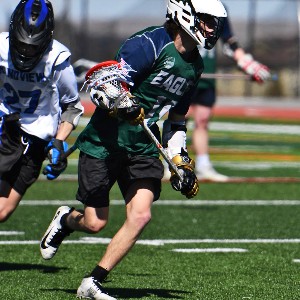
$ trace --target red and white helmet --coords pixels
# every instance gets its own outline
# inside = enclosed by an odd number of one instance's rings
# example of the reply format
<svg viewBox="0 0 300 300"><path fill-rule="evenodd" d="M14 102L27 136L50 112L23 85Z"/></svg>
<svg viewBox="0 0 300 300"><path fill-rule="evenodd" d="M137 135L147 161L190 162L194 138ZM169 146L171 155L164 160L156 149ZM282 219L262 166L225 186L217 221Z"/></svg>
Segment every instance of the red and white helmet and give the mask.
<svg viewBox="0 0 300 300"><path fill-rule="evenodd" d="M172 19L194 39L198 44L207 49L212 49L215 45L221 34L223 29L224 18L227 17L227 12L220 0L168 0L167 5L167 20ZM209 31L205 30L207 24L212 30Z"/></svg>

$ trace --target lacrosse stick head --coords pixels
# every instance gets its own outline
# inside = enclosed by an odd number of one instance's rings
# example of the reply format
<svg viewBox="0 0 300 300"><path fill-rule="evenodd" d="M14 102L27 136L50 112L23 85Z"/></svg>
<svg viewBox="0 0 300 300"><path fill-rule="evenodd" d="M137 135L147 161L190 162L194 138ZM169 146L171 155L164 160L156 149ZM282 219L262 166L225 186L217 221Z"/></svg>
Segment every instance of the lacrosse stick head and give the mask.
<svg viewBox="0 0 300 300"><path fill-rule="evenodd" d="M133 85L128 79L128 72L123 68L119 62L112 60L102 62L89 69L85 77L85 82L83 86L87 85L87 89L91 90L90 94L93 102L98 106L108 109L112 109L124 107L129 107L132 105L132 101L129 100L131 95L128 89L128 85Z"/></svg>

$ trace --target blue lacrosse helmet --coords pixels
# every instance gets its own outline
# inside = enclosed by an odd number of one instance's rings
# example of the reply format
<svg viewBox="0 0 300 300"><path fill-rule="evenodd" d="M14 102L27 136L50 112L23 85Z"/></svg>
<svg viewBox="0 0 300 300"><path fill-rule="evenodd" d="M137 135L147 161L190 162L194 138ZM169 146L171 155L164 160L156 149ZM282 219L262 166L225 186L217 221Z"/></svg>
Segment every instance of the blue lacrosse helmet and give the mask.
<svg viewBox="0 0 300 300"><path fill-rule="evenodd" d="M31 71L38 64L52 40L53 40L54 22L54 17L52 5L48 0L21 0L14 11L11 17L9 31L9 41L11 58L15 68L21 71L26 72Z"/></svg>

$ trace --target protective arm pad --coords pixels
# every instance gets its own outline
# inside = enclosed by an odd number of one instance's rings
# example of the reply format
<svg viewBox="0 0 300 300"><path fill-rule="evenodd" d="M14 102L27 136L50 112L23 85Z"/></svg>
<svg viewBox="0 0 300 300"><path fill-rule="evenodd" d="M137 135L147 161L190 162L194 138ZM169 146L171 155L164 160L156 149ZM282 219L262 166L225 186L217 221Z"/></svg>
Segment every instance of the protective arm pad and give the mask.
<svg viewBox="0 0 300 300"><path fill-rule="evenodd" d="M78 101L72 102L69 103L64 105L64 108L61 117L61 121L64 122L66 122L65 121L70 123L73 124L74 129L76 128L79 122L79 120L81 116L84 112L84 108L81 103L80 100L80 98L78 98Z"/></svg>
<svg viewBox="0 0 300 300"><path fill-rule="evenodd" d="M165 119L163 126L162 141L163 147L167 149L169 156L172 158L177 155L181 153L181 152L183 148L185 152L187 152L186 141L186 132L187 130L185 121L181 121L177 122L167 119L166 121Z"/></svg>
<svg viewBox="0 0 300 300"><path fill-rule="evenodd" d="M234 54L235 52L239 47L238 41L237 41L236 37L232 37L226 41L223 45L223 53L230 58L234 59Z"/></svg>
<svg viewBox="0 0 300 300"><path fill-rule="evenodd" d="M177 155L172 158L172 160L175 164L182 175L183 179L183 181L180 180L173 170L169 170L171 171L171 176L170 181L172 186L174 190L179 191L188 198L192 198L196 196L199 190L199 187L197 178L194 172L194 168L195 164L193 160L192 159L188 157L187 152L183 151L182 151L181 155Z"/></svg>

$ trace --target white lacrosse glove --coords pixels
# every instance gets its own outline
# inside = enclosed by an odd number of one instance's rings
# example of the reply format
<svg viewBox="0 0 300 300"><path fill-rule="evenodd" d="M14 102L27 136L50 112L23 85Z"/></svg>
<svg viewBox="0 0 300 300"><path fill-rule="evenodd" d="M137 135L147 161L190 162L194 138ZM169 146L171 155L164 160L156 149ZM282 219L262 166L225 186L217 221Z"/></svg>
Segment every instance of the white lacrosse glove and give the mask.
<svg viewBox="0 0 300 300"><path fill-rule="evenodd" d="M270 71L268 67L254 60L252 55L250 54L245 54L243 57L238 60L238 65L246 74L251 75L253 80L259 83L262 83L267 80L271 77Z"/></svg>

